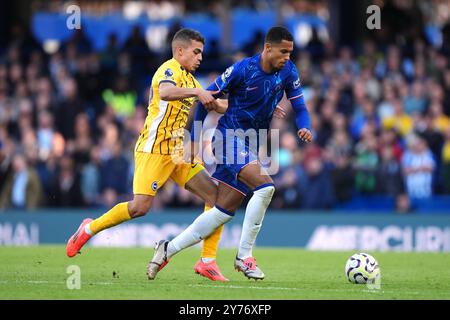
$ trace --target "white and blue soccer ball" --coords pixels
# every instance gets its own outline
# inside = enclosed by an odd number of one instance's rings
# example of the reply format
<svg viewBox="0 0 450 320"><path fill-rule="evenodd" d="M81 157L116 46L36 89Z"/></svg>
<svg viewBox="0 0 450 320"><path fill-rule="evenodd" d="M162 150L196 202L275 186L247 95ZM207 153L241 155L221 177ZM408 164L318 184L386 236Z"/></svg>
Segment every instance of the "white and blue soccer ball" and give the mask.
<svg viewBox="0 0 450 320"><path fill-rule="evenodd" d="M374 257L366 253L356 253L351 256L347 261L345 268L345 274L348 281L355 284L359 284L374 283L378 280L381 275L380 270L378 263Z"/></svg>

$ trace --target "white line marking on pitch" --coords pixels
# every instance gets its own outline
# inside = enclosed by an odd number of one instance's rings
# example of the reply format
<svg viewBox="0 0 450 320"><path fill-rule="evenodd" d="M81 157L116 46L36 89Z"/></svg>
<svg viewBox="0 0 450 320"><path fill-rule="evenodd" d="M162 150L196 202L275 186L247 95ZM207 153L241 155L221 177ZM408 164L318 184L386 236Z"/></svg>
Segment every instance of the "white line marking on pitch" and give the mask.
<svg viewBox="0 0 450 320"><path fill-rule="evenodd" d="M299 291L303 291L307 290L310 291L317 291L340 292L361 292L360 290L350 289L310 289L312 288L306 289L299 288L279 287L268 287L246 286L241 286L231 285L227 286L213 285L188 285L191 287L201 287L218 288L241 289L246 289L269 290L276 290ZM380 294L387 293L385 290L363 290L363 292ZM408 294L421 294L418 292L402 292Z"/></svg>
<svg viewBox="0 0 450 320"><path fill-rule="evenodd" d="M231 285L227 286L213 285L190 285L188 286L195 287L201 287L220 288L241 289L247 289L268 290L282 290L293 291L297 291L312 290L310 289L295 288L283 287L267 287L247 286L241 286ZM329 289L322 289L319 291L335 291L339 292L343 291L347 292L349 290Z"/></svg>
<svg viewBox="0 0 450 320"><path fill-rule="evenodd" d="M225 286L211 285L190 285L188 286L195 287L202 287L221 288L240 289L247 289L245 288L251 289L270 290L304 290L306 289L297 288L277 287L265 287L247 286L243 286L229 285Z"/></svg>

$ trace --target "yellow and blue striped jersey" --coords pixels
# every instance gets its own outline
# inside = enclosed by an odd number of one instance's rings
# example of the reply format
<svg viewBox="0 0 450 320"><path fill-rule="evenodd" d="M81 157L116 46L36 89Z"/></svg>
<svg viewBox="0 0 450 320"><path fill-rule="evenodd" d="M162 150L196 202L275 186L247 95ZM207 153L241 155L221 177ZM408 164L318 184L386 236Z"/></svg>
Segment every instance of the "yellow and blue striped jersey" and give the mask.
<svg viewBox="0 0 450 320"><path fill-rule="evenodd" d="M135 151L157 154L171 155L183 149L184 130L188 117L190 109L197 99L196 97L182 99L175 101L162 101L159 94L159 85L164 82L168 82L172 83L178 87L187 88L192 88L201 87L199 83L192 74L182 67L176 59L172 58L161 65L153 76L149 101L148 112L144 127L141 131L139 138L136 145Z"/></svg>

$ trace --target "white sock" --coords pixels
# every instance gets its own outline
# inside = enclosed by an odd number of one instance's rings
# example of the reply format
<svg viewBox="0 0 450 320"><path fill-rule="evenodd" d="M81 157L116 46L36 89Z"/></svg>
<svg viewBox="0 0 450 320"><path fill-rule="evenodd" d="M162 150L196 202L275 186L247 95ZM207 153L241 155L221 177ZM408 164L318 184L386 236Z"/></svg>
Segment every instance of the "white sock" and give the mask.
<svg viewBox="0 0 450 320"><path fill-rule="evenodd" d="M201 258L202 262L205 263L209 263L215 260L215 258Z"/></svg>
<svg viewBox="0 0 450 320"><path fill-rule="evenodd" d="M191 225L171 241L169 243L167 249L167 256L170 257L182 250L195 244L203 240L211 234L220 226L233 218L233 214L223 209L219 209L214 207L209 210L204 212L196 218Z"/></svg>
<svg viewBox="0 0 450 320"><path fill-rule="evenodd" d="M93 233L90 228L90 223L89 223L87 224L86 224L84 228L85 228L85 232L88 234L92 236L93 234Z"/></svg>
<svg viewBox="0 0 450 320"><path fill-rule="evenodd" d="M267 209L271 201L275 189L272 184L267 184L255 189L252 197L247 204L238 253L237 258L244 259L252 256L252 250L263 221Z"/></svg>

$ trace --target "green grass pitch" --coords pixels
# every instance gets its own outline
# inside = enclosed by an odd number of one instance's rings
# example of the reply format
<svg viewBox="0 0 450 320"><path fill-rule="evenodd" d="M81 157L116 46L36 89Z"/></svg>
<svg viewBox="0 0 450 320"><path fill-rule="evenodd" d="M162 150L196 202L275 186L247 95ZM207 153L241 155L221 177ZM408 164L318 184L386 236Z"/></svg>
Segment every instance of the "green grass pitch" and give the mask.
<svg viewBox="0 0 450 320"><path fill-rule="evenodd" d="M224 275L229 278L231 282L223 283L213 282L194 273L193 267L199 256L199 249L192 248L178 254L158 275L157 280L149 281L145 274L146 265L154 250L147 248L120 249L114 248L84 248L82 254L70 259L65 257L65 246L40 246L38 247L0 247L0 299L149 299L192 300L213 299L228 300L249 299L253 300L264 299L284 300L303 299L450 299L450 254L436 253L369 252L379 261L382 277L381 289L377 290L370 290L364 285L355 285L346 281L344 273L345 262L353 252L320 252L292 249L259 248L253 251L259 265L266 274L266 279L257 282L246 278L232 268L235 250L219 249L218 263ZM67 289L67 280L71 274L67 273L67 268L73 264L80 268L81 289Z"/></svg>

